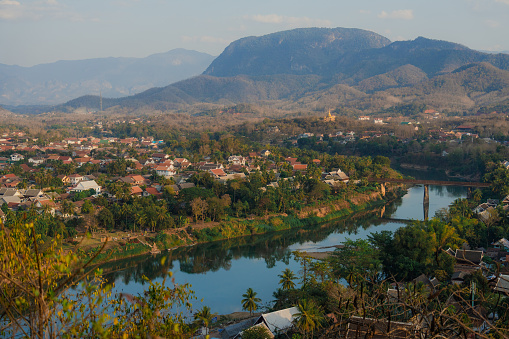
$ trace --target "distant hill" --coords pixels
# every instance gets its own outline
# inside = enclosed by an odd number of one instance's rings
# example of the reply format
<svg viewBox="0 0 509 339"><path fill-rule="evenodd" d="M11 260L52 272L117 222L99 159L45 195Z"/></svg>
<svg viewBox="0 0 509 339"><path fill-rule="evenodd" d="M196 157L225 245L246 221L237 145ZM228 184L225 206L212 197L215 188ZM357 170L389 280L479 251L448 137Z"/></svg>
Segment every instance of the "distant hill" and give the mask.
<svg viewBox="0 0 509 339"><path fill-rule="evenodd" d="M221 55L214 60L202 75L179 81L168 86L150 89L135 95L116 99L103 99L103 108L115 107L130 110L142 108L159 110L184 109L190 105L205 103L228 105L241 103L274 104L281 109L294 110L321 110L338 107L356 111L374 112L411 103L425 104L432 108L444 110L470 110L474 112L481 106L491 106L508 98L509 71L509 55L481 53L459 44L420 37L414 40L391 42L383 36L365 30L340 28L306 28L275 33L260 37L249 37L238 40L229 45ZM82 106L98 109L99 105L99 96L84 96L68 102L56 108L69 111Z"/></svg>
<svg viewBox="0 0 509 339"><path fill-rule="evenodd" d="M476 63L463 66L448 74L438 76L412 87L394 89L389 91L390 94L401 98L410 97L415 100L440 109L465 110L498 102L509 98L509 71L502 70L488 63Z"/></svg>
<svg viewBox="0 0 509 339"><path fill-rule="evenodd" d="M380 48L391 44L390 40L376 33L360 29L346 28L304 28L274 33L259 37L248 37L232 42L219 57L214 60L203 74L222 77L241 75L251 75L255 76L262 75L287 74L313 74L324 75L330 72L331 64L347 55L365 50Z"/></svg>
<svg viewBox="0 0 509 339"><path fill-rule="evenodd" d="M403 87L417 84L428 79L427 75L418 67L408 64L399 67L386 73L377 75L360 81L357 85L359 89L367 93L397 87Z"/></svg>
<svg viewBox="0 0 509 339"><path fill-rule="evenodd" d="M165 53L154 54L144 58L104 58L69 61L61 61L29 67L12 66L0 64L0 103L6 105L36 105L58 104L80 96L89 94L97 95L101 92L104 97L121 97L138 93L153 87L164 86L200 74L210 63L215 57L204 53L181 49L176 49Z"/></svg>

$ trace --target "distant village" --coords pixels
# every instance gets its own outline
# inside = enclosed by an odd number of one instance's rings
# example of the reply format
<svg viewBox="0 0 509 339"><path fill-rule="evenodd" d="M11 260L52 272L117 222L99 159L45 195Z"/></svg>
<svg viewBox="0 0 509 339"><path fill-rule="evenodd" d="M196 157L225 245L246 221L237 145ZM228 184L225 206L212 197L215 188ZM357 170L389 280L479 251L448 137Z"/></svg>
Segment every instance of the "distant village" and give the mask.
<svg viewBox="0 0 509 339"><path fill-rule="evenodd" d="M0 149L3 154L10 153L10 156L0 157L0 168L6 174L0 175L0 205L14 211L34 207L61 216L69 216L62 210L62 201L73 199L75 209L71 212L79 214L84 202L100 195L115 199L115 193L108 190L106 182L114 182L128 187L130 196L154 196L160 199L166 186L175 194L184 188L195 187L194 183L186 181L196 172L207 172L214 179L222 183L235 179L244 179L251 171L259 170L262 160L275 174L275 180L266 187L277 187L279 175L276 162L268 160L271 151L251 152L246 156L230 155L225 163L210 161L210 157L205 157L205 161L193 162L185 158L172 156L161 152L163 141L150 138L69 138L44 146L31 145L24 133L16 133L16 135L3 135L0 139ZM322 180L330 186L349 182L349 177L338 168L330 172L322 173ZM108 175L108 166L119 160L117 145L125 151L119 157L127 164L125 176ZM298 162L297 158L285 158L286 167L295 172L306 172L308 165ZM92 192L79 200L74 199L78 194ZM313 163L319 166L321 161L314 158ZM156 178L167 180L166 185ZM53 174L67 171L68 174ZM128 153L126 147L133 151Z"/></svg>

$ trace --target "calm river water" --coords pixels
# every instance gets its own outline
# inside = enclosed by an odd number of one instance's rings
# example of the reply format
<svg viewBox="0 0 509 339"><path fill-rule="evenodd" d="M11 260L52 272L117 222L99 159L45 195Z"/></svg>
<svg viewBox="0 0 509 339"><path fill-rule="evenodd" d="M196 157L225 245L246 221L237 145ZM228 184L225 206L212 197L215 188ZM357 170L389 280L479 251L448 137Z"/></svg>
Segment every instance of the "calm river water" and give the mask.
<svg viewBox="0 0 509 339"><path fill-rule="evenodd" d="M204 305L210 306L213 312L224 314L242 310L241 304L242 294L251 286L266 305L273 300L272 294L278 287L279 275L285 268L289 268L297 274L300 268L290 252L297 250L316 251L332 250L324 248L340 244L348 238L353 239L365 238L372 232L379 232L383 230L394 231L403 225L401 223L389 222L380 219L380 210L325 225L312 227L302 230L295 230L241 238L184 248L154 256L145 256L114 262L104 267L115 271L105 277L111 282L115 281L115 291L137 295L147 288L147 283L142 279L144 275L155 281L161 281L163 272L168 270L173 272L177 283L190 283L198 299L194 304L194 309L200 308ZM386 206L384 218L423 220L423 200L424 188L418 186L409 189L407 194L396 202ZM451 186L430 186L430 194L429 217L434 216L436 211L447 206L458 198L467 196L466 188ZM163 267L161 260L163 256L167 257ZM203 298L203 304L198 300Z"/></svg>

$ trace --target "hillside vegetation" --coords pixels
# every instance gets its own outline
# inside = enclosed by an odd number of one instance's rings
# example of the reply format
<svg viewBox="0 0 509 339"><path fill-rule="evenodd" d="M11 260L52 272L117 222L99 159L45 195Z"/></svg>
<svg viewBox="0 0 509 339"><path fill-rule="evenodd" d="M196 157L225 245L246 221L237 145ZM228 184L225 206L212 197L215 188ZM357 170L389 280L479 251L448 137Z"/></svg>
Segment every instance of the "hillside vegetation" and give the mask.
<svg viewBox="0 0 509 339"><path fill-rule="evenodd" d="M459 44L420 37L414 40L391 42L382 36L365 30L340 28L333 29L309 28L280 32L258 37L247 37L231 43L218 58L214 60L202 75L177 82L165 87L153 88L132 96L116 99L103 99L103 109L112 111L125 110L132 112L139 109L165 111L188 111L197 105L207 104L226 105L249 103L285 110L291 113L298 111L319 111L330 108L348 110L366 114L383 111L395 105L408 104L426 105L437 110L475 113L483 107L492 106L507 99L507 85L509 81L509 55L481 53ZM79 107L99 108L99 97L87 96L70 101L53 109L71 112Z"/></svg>

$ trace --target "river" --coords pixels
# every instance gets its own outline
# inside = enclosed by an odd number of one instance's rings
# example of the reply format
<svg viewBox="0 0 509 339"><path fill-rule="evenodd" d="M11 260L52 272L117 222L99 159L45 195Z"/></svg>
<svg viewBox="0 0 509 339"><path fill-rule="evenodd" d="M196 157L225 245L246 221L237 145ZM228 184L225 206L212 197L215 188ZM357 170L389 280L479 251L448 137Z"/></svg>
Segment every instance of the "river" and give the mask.
<svg viewBox="0 0 509 339"><path fill-rule="evenodd" d="M294 250L317 251L331 250L331 246L340 244L348 238L353 239L366 238L371 232L394 231L401 227L402 223L384 221L380 216L381 210L358 214L354 217L323 225L288 231L239 238L177 249L171 252L153 256L149 255L110 263L105 266L111 273L106 275L107 280L115 283L115 291L137 295L147 288L147 283L142 279L143 275L155 281L161 281L163 272L172 270L176 283L190 283L198 300L192 304L196 310L204 305L210 306L213 313L226 314L242 310L241 303L242 295L250 286L262 300L262 304L268 305L273 299L272 294L278 287L279 275L285 268L289 268L297 274L300 267L291 254ZM421 185L409 189L406 195L385 207L384 218L423 220L423 199L424 189ZM429 217L434 216L436 211L449 205L457 198L466 197L467 192L466 188L453 186L430 186ZM166 259L162 265L162 257L166 255Z"/></svg>

